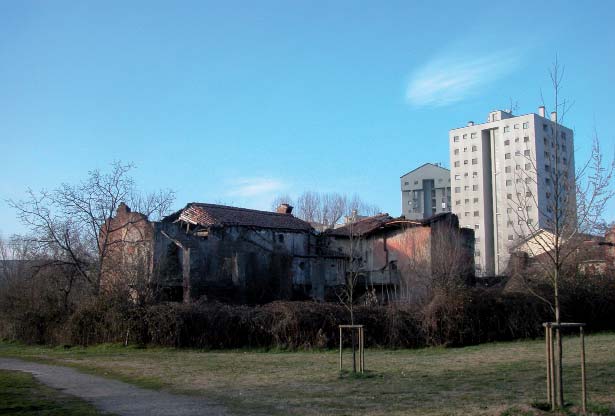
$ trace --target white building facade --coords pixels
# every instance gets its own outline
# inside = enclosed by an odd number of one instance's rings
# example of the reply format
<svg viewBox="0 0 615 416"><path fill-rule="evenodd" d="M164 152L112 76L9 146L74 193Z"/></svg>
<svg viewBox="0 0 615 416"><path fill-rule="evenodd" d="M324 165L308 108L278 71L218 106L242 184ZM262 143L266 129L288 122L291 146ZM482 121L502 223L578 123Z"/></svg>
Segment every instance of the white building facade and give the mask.
<svg viewBox="0 0 615 416"><path fill-rule="evenodd" d="M553 179L556 173L574 181L574 147L572 130L555 123L557 116L553 112L550 118L545 117L544 107L539 107L538 114L513 116L511 112L499 110L490 112L486 123L478 124L469 121L467 126L450 130L449 136L452 198L452 210L459 218L460 226L474 229L476 238L475 260L477 275L497 275L502 273L508 265L509 251L520 239L541 229L548 229L552 223Z"/></svg>
<svg viewBox="0 0 615 416"><path fill-rule="evenodd" d="M402 215L411 220L418 220L430 217L437 214L451 211L451 180L450 171L437 164L427 163L403 175L400 179L402 198Z"/></svg>

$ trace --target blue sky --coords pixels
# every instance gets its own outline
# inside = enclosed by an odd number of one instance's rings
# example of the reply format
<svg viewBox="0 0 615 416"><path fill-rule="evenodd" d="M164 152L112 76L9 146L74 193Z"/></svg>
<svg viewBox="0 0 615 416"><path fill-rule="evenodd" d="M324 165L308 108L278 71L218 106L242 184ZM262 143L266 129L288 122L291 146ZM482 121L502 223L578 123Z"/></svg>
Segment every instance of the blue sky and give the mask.
<svg viewBox="0 0 615 416"><path fill-rule="evenodd" d="M548 1L501 4L494 2L343 1L277 2L158 2L150 0L90 2L34 1L0 2L0 233L6 235L23 230L4 200L21 198L28 186L36 190L82 179L91 168L105 169L114 159L136 163L135 178L142 189L172 188L177 191L177 207L190 201L223 202L267 210L275 194L316 190L355 193L393 215L400 215L399 176L425 162L448 162L448 129L464 125L469 120L482 121L491 109L509 107L511 99L519 104L519 113L535 112L543 93L548 107L550 100L548 69L556 53L567 68L563 94L575 103L564 124L575 129L577 162L586 158L595 128L609 156L615 147L613 104L615 93L615 2ZM611 204L609 219L615 219L615 204Z"/></svg>

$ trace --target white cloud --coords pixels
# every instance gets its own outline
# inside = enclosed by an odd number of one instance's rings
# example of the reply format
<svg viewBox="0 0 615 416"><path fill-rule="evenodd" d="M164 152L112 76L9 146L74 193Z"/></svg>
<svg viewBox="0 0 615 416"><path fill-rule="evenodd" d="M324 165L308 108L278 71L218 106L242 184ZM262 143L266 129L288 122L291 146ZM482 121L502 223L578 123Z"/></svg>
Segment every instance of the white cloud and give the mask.
<svg viewBox="0 0 615 416"><path fill-rule="evenodd" d="M230 188L226 195L238 197L251 198L265 195L266 196L282 190L286 187L284 183L275 179L259 177L255 177L251 178L242 178L232 181Z"/></svg>
<svg viewBox="0 0 615 416"><path fill-rule="evenodd" d="M409 104L418 107L439 107L449 105L461 101L478 93L482 88L512 72L519 66L521 59L521 54L513 50L507 50L502 52L480 55L469 53L447 53L436 57L418 69L412 74L406 90L406 99Z"/></svg>

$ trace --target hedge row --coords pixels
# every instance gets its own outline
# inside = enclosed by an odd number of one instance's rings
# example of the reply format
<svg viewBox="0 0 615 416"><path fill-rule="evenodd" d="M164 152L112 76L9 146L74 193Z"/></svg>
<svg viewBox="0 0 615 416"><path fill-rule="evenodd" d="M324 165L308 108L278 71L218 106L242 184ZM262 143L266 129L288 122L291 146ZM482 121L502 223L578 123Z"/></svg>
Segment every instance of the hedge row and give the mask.
<svg viewBox="0 0 615 416"><path fill-rule="evenodd" d="M164 346L214 349L233 348L279 348L288 349L331 348L337 346L338 325L348 323L350 313L340 304L309 302L275 302L260 306L234 305L210 302L188 304L168 303L140 306L124 300L100 298L81 306L63 319L51 310L50 317L24 310L14 322L3 321L0 329L10 328L11 338L31 343L61 343L75 345L88 345L111 342ZM461 346L485 342L532 338L542 335L541 323L553 318L549 306L533 295L521 293L507 293L491 289L472 289L452 294L440 293L435 295L429 303L419 308L397 305L369 307L355 306L355 322L365 325L366 345L393 348L412 348L430 345ZM567 289L562 297L563 320L589 322L589 330L615 330L615 283L610 281Z"/></svg>

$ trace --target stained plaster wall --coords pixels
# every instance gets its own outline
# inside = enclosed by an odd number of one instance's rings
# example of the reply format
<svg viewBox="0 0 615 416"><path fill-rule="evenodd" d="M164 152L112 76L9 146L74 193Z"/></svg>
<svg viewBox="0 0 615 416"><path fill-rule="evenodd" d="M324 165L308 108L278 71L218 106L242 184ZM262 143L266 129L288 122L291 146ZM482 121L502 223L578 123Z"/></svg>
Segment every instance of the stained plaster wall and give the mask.
<svg viewBox="0 0 615 416"><path fill-rule="evenodd" d="M430 227L424 227L400 228L388 229L363 237L355 237L353 241L355 256L360 257L361 261L360 271L364 272L368 283L378 285L399 284L400 274L413 265L423 263L429 268L430 254ZM343 237L332 237L329 246L331 250L350 255L351 240ZM338 281L338 284L343 284L343 281Z"/></svg>

